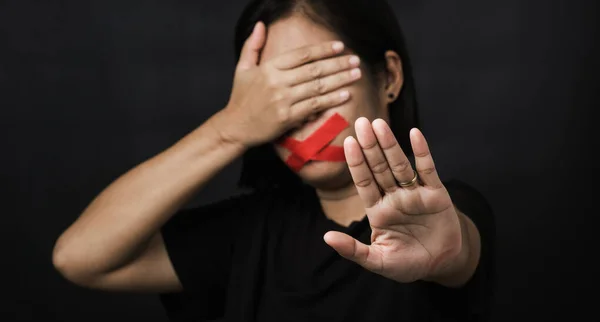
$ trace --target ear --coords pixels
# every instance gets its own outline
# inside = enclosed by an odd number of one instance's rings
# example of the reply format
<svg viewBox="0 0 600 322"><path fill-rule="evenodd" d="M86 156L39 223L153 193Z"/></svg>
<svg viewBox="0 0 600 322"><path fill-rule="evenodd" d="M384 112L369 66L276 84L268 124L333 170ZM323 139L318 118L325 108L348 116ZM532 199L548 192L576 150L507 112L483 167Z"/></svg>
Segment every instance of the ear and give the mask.
<svg viewBox="0 0 600 322"><path fill-rule="evenodd" d="M386 64L385 74L383 80L384 81L381 87L380 93L381 97L381 101L389 104L395 101L398 97L402 88L404 79L403 74L402 63L400 58L398 54L394 51L389 50L385 52Z"/></svg>

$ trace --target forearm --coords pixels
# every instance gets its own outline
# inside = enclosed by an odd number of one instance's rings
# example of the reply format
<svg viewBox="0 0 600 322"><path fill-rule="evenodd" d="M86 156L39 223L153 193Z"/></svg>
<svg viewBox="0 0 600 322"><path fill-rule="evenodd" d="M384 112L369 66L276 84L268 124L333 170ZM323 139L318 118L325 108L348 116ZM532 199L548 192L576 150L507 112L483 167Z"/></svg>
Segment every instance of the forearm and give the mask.
<svg viewBox="0 0 600 322"><path fill-rule="evenodd" d="M452 262L444 267L443 271L437 273L436 276L426 279L448 287L460 287L467 283L473 275L479 263L480 256L481 242L479 231L473 222L468 216L456 209L459 217L462 239L460 252Z"/></svg>
<svg viewBox="0 0 600 322"><path fill-rule="evenodd" d="M101 273L110 271L127 263L157 232L164 223L216 174L244 152L244 147L231 143L224 143L220 135L209 120L168 149L134 168L116 180L95 198L73 225L62 234L55 245L54 256L55 265L64 267L67 262L69 267L79 272Z"/></svg>

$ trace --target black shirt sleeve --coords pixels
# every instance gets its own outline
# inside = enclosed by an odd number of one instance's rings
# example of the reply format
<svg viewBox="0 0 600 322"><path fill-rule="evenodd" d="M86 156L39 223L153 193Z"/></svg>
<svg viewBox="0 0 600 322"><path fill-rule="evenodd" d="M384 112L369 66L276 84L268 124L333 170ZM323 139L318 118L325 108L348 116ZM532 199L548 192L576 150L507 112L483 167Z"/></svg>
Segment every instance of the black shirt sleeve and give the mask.
<svg viewBox="0 0 600 322"><path fill-rule="evenodd" d="M226 292L231 266L233 249L242 227L249 228L248 223L252 222L252 216L258 215L261 198L259 193L250 193L233 197L221 201L198 207L179 211L162 227L161 232L169 258L184 289L182 293L161 294L161 301L172 321L200 321L216 318L222 315L226 298Z"/></svg>
<svg viewBox="0 0 600 322"><path fill-rule="evenodd" d="M439 313L439 321L489 321L492 303L495 278L495 223L492 209L483 195L471 186L461 181L455 180L449 180L445 185L456 207L473 221L479 232L481 240L481 254L479 264L472 278L461 288L449 288L432 282L424 282L426 291L434 311Z"/></svg>

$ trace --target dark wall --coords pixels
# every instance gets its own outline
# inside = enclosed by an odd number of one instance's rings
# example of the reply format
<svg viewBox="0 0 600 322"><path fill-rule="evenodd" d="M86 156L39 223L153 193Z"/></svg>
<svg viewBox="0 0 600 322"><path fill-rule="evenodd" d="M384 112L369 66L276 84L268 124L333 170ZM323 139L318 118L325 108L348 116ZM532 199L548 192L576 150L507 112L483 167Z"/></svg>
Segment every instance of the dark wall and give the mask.
<svg viewBox="0 0 600 322"><path fill-rule="evenodd" d="M103 321L126 317L136 321L167 321L156 296L112 294L80 289L64 281L51 267L51 252L55 239L73 221L94 196L119 175L172 144L226 104L234 65L232 49L233 25L245 1L14 1L0 1L0 123L2 143L0 170L4 205L1 217L3 299L0 305L4 321ZM495 321L504 321L519 317L540 320L559 319L576 320L592 313L595 295L582 294L596 289L598 265L591 262L595 249L593 218L599 213L594 205L596 166L593 162L592 110L600 104L600 79L597 14L597 0L522 1L458 1L429 0L425 1L392 1L406 33L414 62L424 121L424 128L442 177L458 177L477 187L488 197L498 216L499 278ZM214 180L194 203L214 201L233 192L240 163L235 163Z"/></svg>

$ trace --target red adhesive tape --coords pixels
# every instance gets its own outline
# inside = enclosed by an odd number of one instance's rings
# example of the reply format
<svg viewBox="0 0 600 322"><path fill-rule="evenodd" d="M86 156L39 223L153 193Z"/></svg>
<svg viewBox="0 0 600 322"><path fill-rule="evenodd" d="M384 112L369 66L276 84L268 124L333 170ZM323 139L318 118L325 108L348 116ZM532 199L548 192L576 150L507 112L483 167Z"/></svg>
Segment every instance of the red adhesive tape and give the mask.
<svg viewBox="0 0 600 322"><path fill-rule="evenodd" d="M329 146L327 145L344 130L349 124L341 115L336 113L330 117L327 121L305 140L301 141L292 138L286 137L277 143L291 152L291 155L287 158L286 163L291 169L297 172L310 160L323 161L341 162L345 161L345 156L343 147L335 146Z"/></svg>

